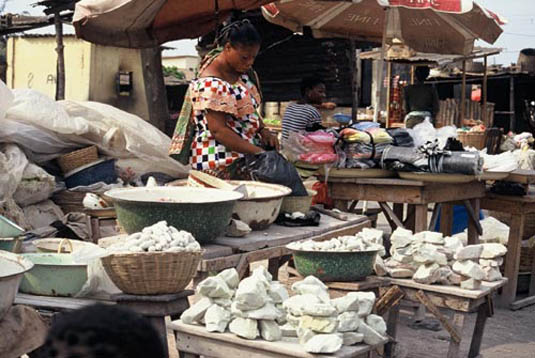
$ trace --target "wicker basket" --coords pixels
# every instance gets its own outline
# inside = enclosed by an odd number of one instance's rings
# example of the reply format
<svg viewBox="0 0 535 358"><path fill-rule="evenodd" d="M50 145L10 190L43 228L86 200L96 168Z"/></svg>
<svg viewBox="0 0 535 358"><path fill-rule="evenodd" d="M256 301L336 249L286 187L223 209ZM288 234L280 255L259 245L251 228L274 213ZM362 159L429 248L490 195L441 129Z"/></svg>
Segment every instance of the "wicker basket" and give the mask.
<svg viewBox="0 0 535 358"><path fill-rule="evenodd" d="M473 147L480 150L486 147L486 136L487 138L486 132L459 132L458 137L459 141L463 144L464 147Z"/></svg>
<svg viewBox="0 0 535 358"><path fill-rule="evenodd" d="M68 173L75 169L80 167L94 162L98 160L98 151L96 146L90 146L72 152L62 156L57 159L58 163L62 170L64 174Z"/></svg>
<svg viewBox="0 0 535 358"><path fill-rule="evenodd" d="M102 258L102 263L107 273L116 286L126 294L147 295L168 294L181 292L188 285L195 275L197 270L198 265L203 255L203 251L197 252L172 252L130 253L110 255Z"/></svg>
<svg viewBox="0 0 535 358"><path fill-rule="evenodd" d="M530 214L526 214L524 224L524 231L523 235L522 240L526 240L534 236L535 236L535 213ZM489 215L495 218L506 225L511 226L511 214L504 213L495 211L489 211Z"/></svg>
<svg viewBox="0 0 535 358"><path fill-rule="evenodd" d="M534 256L535 252L535 248L532 248L528 246L523 244L521 248L520 254L520 258L519 271L522 272L531 272L533 261L535 258Z"/></svg>

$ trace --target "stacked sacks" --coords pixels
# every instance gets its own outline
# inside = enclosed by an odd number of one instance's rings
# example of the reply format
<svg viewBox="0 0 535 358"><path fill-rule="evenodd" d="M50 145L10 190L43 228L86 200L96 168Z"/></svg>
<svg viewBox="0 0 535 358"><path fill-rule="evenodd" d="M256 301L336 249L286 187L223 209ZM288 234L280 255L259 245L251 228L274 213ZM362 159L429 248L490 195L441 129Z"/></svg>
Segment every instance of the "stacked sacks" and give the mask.
<svg viewBox="0 0 535 358"><path fill-rule="evenodd" d="M414 235L408 230L399 228L391 235L391 257L385 260L385 267L388 274L395 278L411 278L416 282L428 284L438 283L448 285L459 285L463 288L470 289L478 289L482 281L494 281L502 278L498 268L501 264L500 257L506 254L506 247L500 244L486 244L465 246L461 238L457 236L448 237L444 238L441 233L431 232L421 232Z"/></svg>
<svg viewBox="0 0 535 358"><path fill-rule="evenodd" d="M386 326L382 318L371 314L375 300L375 295L370 292L352 292L345 296L331 300L328 294L328 288L319 280L312 276L308 276L302 281L296 283L291 287L297 294L284 302L283 306L287 313L288 324L283 327L283 331L289 335L297 335L301 344L303 344L306 351L312 353L333 353L340 349L342 345L351 345L362 342L373 346L382 342L386 333Z"/></svg>
<svg viewBox="0 0 535 358"><path fill-rule="evenodd" d="M209 332L224 332L228 329L238 336L248 339L254 339L261 335L263 339L270 341L280 340L282 336L277 320L283 323L286 315L282 309L282 303L288 296L286 289L279 282L273 281L270 273L262 266L253 271L252 275L240 282L238 272L234 269L228 269L215 276L207 278L198 285L196 293L201 296L200 300L182 314L181 321L187 324L204 324Z"/></svg>

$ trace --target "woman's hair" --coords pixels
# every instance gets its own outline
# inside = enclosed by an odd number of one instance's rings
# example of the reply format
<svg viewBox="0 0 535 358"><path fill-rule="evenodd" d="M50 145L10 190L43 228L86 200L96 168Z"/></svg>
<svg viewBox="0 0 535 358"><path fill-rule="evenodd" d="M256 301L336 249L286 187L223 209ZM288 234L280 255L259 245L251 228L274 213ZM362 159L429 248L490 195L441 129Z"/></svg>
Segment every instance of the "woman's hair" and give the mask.
<svg viewBox="0 0 535 358"><path fill-rule="evenodd" d="M430 73L430 70L428 66L417 66L415 70L415 75L416 79L420 82L424 82L428 77Z"/></svg>
<svg viewBox="0 0 535 358"><path fill-rule="evenodd" d="M60 315L50 329L44 346L38 350L38 357L46 358L73 356L103 358L164 358L164 350L162 341L156 330L146 318L129 309L114 305L95 304L87 307Z"/></svg>
<svg viewBox="0 0 535 358"><path fill-rule="evenodd" d="M301 95L304 96L306 95L306 91L310 89L312 89L318 85L323 84L325 83L323 79L317 75L313 75L313 76L306 77L302 79L300 87Z"/></svg>
<svg viewBox="0 0 535 358"><path fill-rule="evenodd" d="M220 30L218 35L216 41L219 46L223 46L227 43L230 43L232 45L244 45L242 46L261 45L261 37L257 30L251 23L248 19L243 19L245 20L236 21L229 24L225 26Z"/></svg>

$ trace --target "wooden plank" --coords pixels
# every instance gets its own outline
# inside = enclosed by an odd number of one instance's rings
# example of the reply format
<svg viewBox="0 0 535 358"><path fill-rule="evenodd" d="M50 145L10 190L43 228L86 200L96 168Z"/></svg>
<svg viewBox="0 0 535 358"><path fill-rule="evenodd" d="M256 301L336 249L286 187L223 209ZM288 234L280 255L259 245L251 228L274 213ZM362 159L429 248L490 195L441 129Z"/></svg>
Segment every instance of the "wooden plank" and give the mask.
<svg viewBox="0 0 535 358"><path fill-rule="evenodd" d="M423 203L423 187L415 186L406 187L408 186L374 185L363 185L347 183L329 183L331 197L334 199L347 200L359 200L383 202L419 204Z"/></svg>
<svg viewBox="0 0 535 358"><path fill-rule="evenodd" d="M177 348L184 351L203 355L213 358L221 358L234 357L238 358L265 357L288 357L311 358L352 358L368 352L377 347L382 346L389 341L386 339L380 344L376 346L370 346L362 344L349 347L344 345L339 351L331 355L321 354L313 354L305 352L302 345L298 343L297 338L291 338L285 337L282 341L270 342L259 339L253 340L249 340L240 338L231 333L213 333L206 331L206 327L193 325L187 325L178 320L169 323L168 328L172 329L177 334ZM204 344L210 345L211 349L203 348Z"/></svg>
<svg viewBox="0 0 535 358"><path fill-rule="evenodd" d="M342 178L329 176L328 183L348 183L366 185L377 185L400 186L414 186L423 187L429 184L421 181L408 180L402 179L380 178ZM324 177L319 176L320 179L324 179Z"/></svg>
<svg viewBox="0 0 535 358"><path fill-rule="evenodd" d="M426 204L424 205L415 205L415 222L414 233L422 232L427 230L428 228L428 205Z"/></svg>
<svg viewBox="0 0 535 358"><path fill-rule="evenodd" d="M359 215L348 214L348 221L342 221L325 215L321 217L320 225L316 227L288 227L277 225L271 225L266 231L254 231L243 238L235 238L219 237L213 243L218 245L227 246L242 251L251 251L267 247L271 247L285 245L291 242L316 236L335 230L344 228L370 221L366 216Z"/></svg>
<svg viewBox="0 0 535 358"><path fill-rule="evenodd" d="M337 212L332 210L328 210L321 207L317 205L312 205L311 209L319 212L320 213L327 215L342 221L348 221L348 217L347 213L342 212L342 213Z"/></svg>
<svg viewBox="0 0 535 358"><path fill-rule="evenodd" d="M516 301L510 304L510 309L514 311L514 310L518 310L528 306L533 305L535 304L535 296L531 296L524 299Z"/></svg>
<svg viewBox="0 0 535 358"><path fill-rule="evenodd" d="M447 358L459 358L460 344L460 342L455 342L453 339L450 343L447 355ZM461 332L463 331L464 325L464 315L460 313L454 312L453 317L453 324L456 329Z"/></svg>
<svg viewBox="0 0 535 358"><path fill-rule="evenodd" d="M468 213L469 220L468 221L468 227L467 231L468 235L468 244L470 245L479 244L479 235L483 235L483 230L479 221L479 217L480 205L479 199L474 199L472 200L464 200L463 204Z"/></svg>
<svg viewBox="0 0 535 358"><path fill-rule="evenodd" d="M426 186L422 200L423 203L441 203L455 201L466 200L478 198L483 198L485 195L485 182L472 181L474 182L459 184L443 184L433 183L432 185Z"/></svg>
<svg viewBox="0 0 535 358"><path fill-rule="evenodd" d="M531 170L526 170L518 169L514 171L508 176L508 177L504 179L506 181L518 183L523 184L535 184L535 171Z"/></svg>
<svg viewBox="0 0 535 358"><path fill-rule="evenodd" d="M203 255L203 259L210 259L218 257L229 256L233 254L234 250L230 247L220 245L216 245L211 244L207 245L203 245L202 247L205 251Z"/></svg>
<svg viewBox="0 0 535 358"><path fill-rule="evenodd" d="M54 311L73 310L97 303L110 304L115 304L116 302L109 300L101 300L80 298L60 297L54 297L33 295L18 293L15 298L14 304L28 305L36 308L49 309Z"/></svg>
<svg viewBox="0 0 535 358"><path fill-rule="evenodd" d="M437 318L448 332L455 343L460 344L462 331L458 332L455 326L453 326L439 310L431 301L421 289L416 292L416 297L419 301L421 303Z"/></svg>
<svg viewBox="0 0 535 358"><path fill-rule="evenodd" d="M532 262L530 279L529 292L528 291L529 296L535 296L535 246L530 249L530 253L532 258Z"/></svg>
<svg viewBox="0 0 535 358"><path fill-rule="evenodd" d="M365 281L351 282L326 282L325 284L331 289L341 290L346 291L361 291L374 289L388 285L390 285L385 280L381 280L374 276L368 276Z"/></svg>
<svg viewBox="0 0 535 358"><path fill-rule="evenodd" d="M438 203L436 203L433 208L433 210L432 214L428 228L428 231L435 231L435 228L437 224L442 204Z"/></svg>
<svg viewBox="0 0 535 358"><path fill-rule="evenodd" d="M502 307L507 307L515 301L516 296L520 259L521 244L524 230L525 215L521 214L522 215L513 215L511 221L509 238L508 239L508 250L505 257L505 264L504 275L509 280L507 285L503 288L499 303Z"/></svg>
<svg viewBox="0 0 535 358"><path fill-rule="evenodd" d="M388 313L387 326L387 334L391 337L391 341L385 345L385 358L395 358L395 348L396 344L397 328L399 320L399 316L400 306L398 303L397 305L393 306Z"/></svg>
<svg viewBox="0 0 535 358"><path fill-rule="evenodd" d="M400 219L390 207L387 203L383 202L379 202L379 204L384 213L388 220L393 222L394 226L391 228L394 230L398 227L405 228L403 224Z"/></svg>
<svg viewBox="0 0 535 358"><path fill-rule="evenodd" d="M380 279L387 280L393 285L398 285L402 287L412 288L422 290L427 293L432 292L449 295L461 298L478 299L483 297L503 286L507 283L507 279L502 279L501 281L491 282L483 282L480 290L472 290L462 289L458 286L436 285L429 285L418 283L411 279L380 278Z"/></svg>
<svg viewBox="0 0 535 358"><path fill-rule="evenodd" d="M394 306L398 305L400 301L404 296L403 291L396 285L389 288L377 301L375 305L375 314L382 316L387 312Z"/></svg>

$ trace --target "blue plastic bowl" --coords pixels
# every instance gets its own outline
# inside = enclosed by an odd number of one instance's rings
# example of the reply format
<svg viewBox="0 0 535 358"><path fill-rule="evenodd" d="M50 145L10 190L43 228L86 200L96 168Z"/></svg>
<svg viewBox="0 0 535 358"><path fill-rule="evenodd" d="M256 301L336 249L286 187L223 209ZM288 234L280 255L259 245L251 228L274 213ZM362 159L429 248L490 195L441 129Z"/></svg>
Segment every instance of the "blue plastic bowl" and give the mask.
<svg viewBox="0 0 535 358"><path fill-rule="evenodd" d="M340 113L339 113L333 115L333 119L337 122L341 124L349 124L351 121L351 117L352 116Z"/></svg>
<svg viewBox="0 0 535 358"><path fill-rule="evenodd" d="M70 172L65 175L65 183L68 188L73 188L79 186L87 186L99 182L103 182L107 184L111 184L117 182L117 175L115 169L115 159L102 159L100 160L78 168Z"/></svg>

